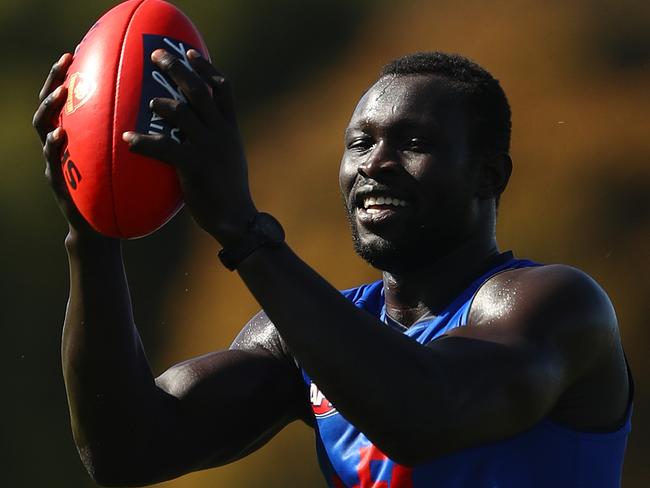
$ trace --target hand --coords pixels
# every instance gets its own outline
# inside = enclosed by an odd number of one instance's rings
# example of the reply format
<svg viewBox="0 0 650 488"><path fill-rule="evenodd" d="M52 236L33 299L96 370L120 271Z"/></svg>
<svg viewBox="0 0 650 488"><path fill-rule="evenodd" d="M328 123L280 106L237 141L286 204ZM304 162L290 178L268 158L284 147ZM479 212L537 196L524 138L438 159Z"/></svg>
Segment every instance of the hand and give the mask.
<svg viewBox="0 0 650 488"><path fill-rule="evenodd" d="M57 126L57 118L66 100L67 92L66 87L62 86L73 57L70 53L65 53L53 66L39 94L39 105L33 117L33 125L37 132L43 146L43 152L46 164L45 175L53 191L58 204L69 224L70 235L77 236L81 234L95 237L100 235L90 227L90 226L81 215L70 197L64 178L61 162L61 152L66 140L65 130Z"/></svg>
<svg viewBox="0 0 650 488"><path fill-rule="evenodd" d="M160 160L174 166L179 178L185 201L197 223L226 247L236 242L245 229L249 220L257 211L250 195L246 160L239 132L232 96L228 82L212 65L195 50L187 51L187 57L194 71L190 70L176 57L161 49L152 52L152 59L159 69L176 83L187 99L187 103L167 98L156 98L151 101L151 109L172 125L179 128L186 139L181 145L165 135L146 135L133 132L124 133L123 138L134 152Z"/></svg>

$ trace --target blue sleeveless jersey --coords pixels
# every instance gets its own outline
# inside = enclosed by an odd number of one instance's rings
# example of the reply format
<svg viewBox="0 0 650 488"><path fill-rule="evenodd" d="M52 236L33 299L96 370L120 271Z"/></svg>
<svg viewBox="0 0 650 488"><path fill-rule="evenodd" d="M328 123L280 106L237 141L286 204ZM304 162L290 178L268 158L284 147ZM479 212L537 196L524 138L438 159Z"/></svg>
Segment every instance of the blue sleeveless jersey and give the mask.
<svg viewBox="0 0 650 488"><path fill-rule="evenodd" d="M524 432L510 438L442 456L429 463L412 467L402 466L389 459L337 411L303 370L303 377L309 390L311 405L316 420L315 427L318 459L329 486L333 488L469 488L579 488L610 488L620 486L620 482L625 446L631 426L631 405L624 424L619 430L609 433L588 433L575 431L545 419ZM503 261L471 284L438 316L422 319L402 332L423 345L432 341L454 328L466 325L473 296L485 281L500 271L537 265L531 261L514 259L509 253ZM386 317L382 281L341 292L358 307L375 315L390 327L390 319Z"/></svg>

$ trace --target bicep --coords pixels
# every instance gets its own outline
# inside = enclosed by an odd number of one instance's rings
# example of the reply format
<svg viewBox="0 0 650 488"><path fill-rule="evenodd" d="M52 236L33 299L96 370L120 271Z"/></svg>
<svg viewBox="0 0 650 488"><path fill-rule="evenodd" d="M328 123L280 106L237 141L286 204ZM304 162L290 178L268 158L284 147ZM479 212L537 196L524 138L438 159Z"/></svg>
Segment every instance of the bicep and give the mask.
<svg viewBox="0 0 650 488"><path fill-rule="evenodd" d="M440 382L445 387L438 393L444 396L440 400L446 407L445 424L437 426L440 435L447 441L446 449L455 450L502 439L518 433L528 428L545 416L554 406L566 385L565 365L561 357L554 353L527 341L494 341L484 337L476 337L469 328L459 328L443 338L429 344L427 348L439 375L444 376Z"/></svg>
<svg viewBox="0 0 650 488"><path fill-rule="evenodd" d="M273 354L252 339L245 346L237 347L237 340L230 350L215 352L181 363L169 369L155 380L165 407L161 420L165 448L158 450L161 457L155 461L157 465L175 466L178 473L186 472L221 465L236 460L260 447L287 424L302 417L302 409L306 402L306 394L297 367L283 358ZM245 327L241 334L248 333Z"/></svg>

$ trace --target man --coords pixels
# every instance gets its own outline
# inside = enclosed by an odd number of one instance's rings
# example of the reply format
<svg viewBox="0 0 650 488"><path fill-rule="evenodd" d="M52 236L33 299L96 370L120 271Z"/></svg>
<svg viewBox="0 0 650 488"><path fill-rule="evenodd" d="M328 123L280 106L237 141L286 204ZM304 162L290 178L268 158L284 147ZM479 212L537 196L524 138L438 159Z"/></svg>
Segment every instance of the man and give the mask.
<svg viewBox="0 0 650 488"><path fill-rule="evenodd" d="M66 136L50 122L65 100L65 89L59 89L72 57L64 55L47 78L33 122L44 144L48 176L70 228L66 243L70 261L71 291L64 327L62 357L74 435L82 459L95 480L104 485L147 484L233 461L257 449L288 423L299 418L315 428L320 464L330 487L353 487L610 487L619 485L625 444L630 425L632 390L612 305L600 287L584 273L563 265L542 266L498 251L495 234L497 204L510 176L510 108L500 85L487 71L462 57L436 53L411 55L391 62L359 101L346 131L340 182L357 253L383 272L383 281L338 293L286 246L282 229L273 217L258 212L249 191L245 159L227 81L195 51L188 51L193 73L168 52L157 50L151 58L188 95L187 104L167 99L153 99L151 109L184 131L188 141L180 145L161 136L124 133L124 140L134 151L163 160L176 167L187 204L198 224L222 245L221 258L226 267L236 270L264 309L248 323L229 349L186 361L153 378L133 320L119 242L96 234L77 213L65 190L57 161Z"/></svg>

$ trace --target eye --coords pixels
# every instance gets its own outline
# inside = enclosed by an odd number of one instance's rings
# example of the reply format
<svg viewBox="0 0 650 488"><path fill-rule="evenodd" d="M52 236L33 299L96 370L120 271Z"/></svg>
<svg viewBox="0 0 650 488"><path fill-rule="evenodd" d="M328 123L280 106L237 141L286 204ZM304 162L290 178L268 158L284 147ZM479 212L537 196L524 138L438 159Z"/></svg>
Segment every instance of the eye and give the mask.
<svg viewBox="0 0 650 488"><path fill-rule="evenodd" d="M366 136L359 136L361 137L356 137L349 140L346 145L347 150L361 153L365 152L372 148L375 142L370 137Z"/></svg>
<svg viewBox="0 0 650 488"><path fill-rule="evenodd" d="M421 138L411 138L403 145L402 150L405 151L420 153L429 153L433 152L434 148L434 144L431 142Z"/></svg>

